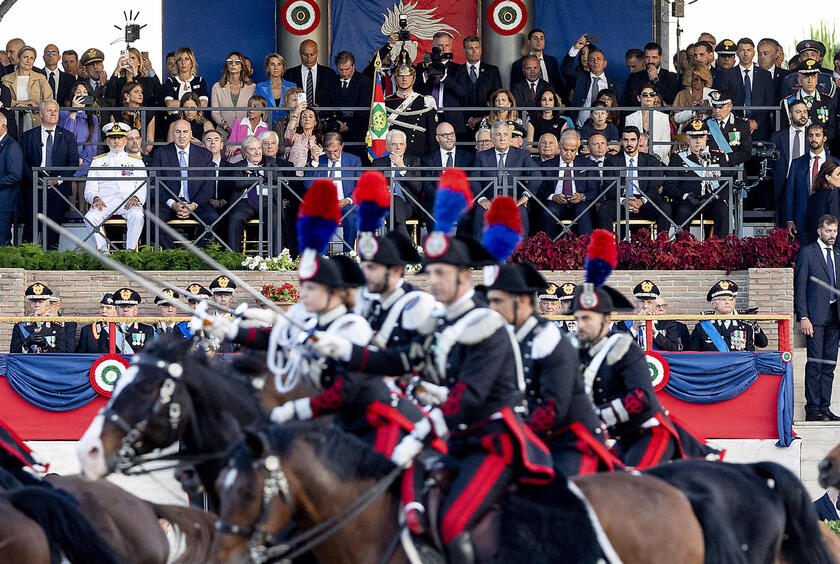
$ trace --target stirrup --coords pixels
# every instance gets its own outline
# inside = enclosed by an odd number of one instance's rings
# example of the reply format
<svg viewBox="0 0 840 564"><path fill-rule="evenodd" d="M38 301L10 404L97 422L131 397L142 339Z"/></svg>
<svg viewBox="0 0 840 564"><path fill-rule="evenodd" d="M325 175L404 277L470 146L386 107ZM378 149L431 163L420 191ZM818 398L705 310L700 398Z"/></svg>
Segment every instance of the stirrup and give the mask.
<svg viewBox="0 0 840 564"><path fill-rule="evenodd" d="M425 526L423 516L426 511L424 506L420 502L412 501L404 507L404 521L411 533L417 536L422 536L425 532Z"/></svg>

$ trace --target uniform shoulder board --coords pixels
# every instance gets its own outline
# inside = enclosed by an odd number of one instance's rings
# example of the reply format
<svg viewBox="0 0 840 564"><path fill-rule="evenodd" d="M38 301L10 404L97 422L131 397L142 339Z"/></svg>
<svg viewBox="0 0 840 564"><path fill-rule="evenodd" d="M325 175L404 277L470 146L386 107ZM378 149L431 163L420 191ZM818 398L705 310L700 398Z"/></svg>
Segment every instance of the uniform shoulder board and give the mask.
<svg viewBox="0 0 840 564"><path fill-rule="evenodd" d="M127 155L133 158L140 160L142 160L142 158L141 154L137 153L127 153Z"/></svg>
<svg viewBox="0 0 840 564"><path fill-rule="evenodd" d="M619 333L619 340L618 338L607 354L606 361L608 365L613 365L623 358L630 348L634 341L633 337L626 333Z"/></svg>
<svg viewBox="0 0 840 564"><path fill-rule="evenodd" d="M102 153L104 154L97 155L92 158L92 160L99 159L99 158L107 156L110 153Z"/></svg>
<svg viewBox="0 0 840 564"><path fill-rule="evenodd" d="M792 94L784 98L783 101L789 103L795 100L796 98L796 94Z"/></svg>
<svg viewBox="0 0 840 564"><path fill-rule="evenodd" d="M722 151L715 149L710 149L710 153L722 156L726 154Z"/></svg>
<svg viewBox="0 0 840 564"><path fill-rule="evenodd" d="M735 120L738 121L747 122L748 124L749 120L748 119L740 116L734 116Z"/></svg>
<svg viewBox="0 0 840 564"><path fill-rule="evenodd" d="M403 328L412 331L417 330L427 319L431 317L435 307L436 301L432 295L422 291L411 291L407 296L408 301L403 308L401 319Z"/></svg>
<svg viewBox="0 0 840 564"><path fill-rule="evenodd" d="M427 95L423 97L424 101L424 105L428 108L432 108L435 109L437 108L437 104L435 100L432 96L428 95Z"/></svg>
<svg viewBox="0 0 840 564"><path fill-rule="evenodd" d="M349 313L343 315L331 324L327 330L327 332L344 337L354 344L361 346L366 346L374 334L368 323L364 318L357 314Z"/></svg>
<svg viewBox="0 0 840 564"><path fill-rule="evenodd" d="M459 328L457 342L466 345L474 345L488 338L498 330L506 325L505 320L496 312L488 308L480 307L469 312L455 324Z"/></svg>
<svg viewBox="0 0 840 564"><path fill-rule="evenodd" d="M560 331L554 323L546 323L537 328L537 333L533 341L531 354L533 359L540 359L549 356L557 346L562 337Z"/></svg>

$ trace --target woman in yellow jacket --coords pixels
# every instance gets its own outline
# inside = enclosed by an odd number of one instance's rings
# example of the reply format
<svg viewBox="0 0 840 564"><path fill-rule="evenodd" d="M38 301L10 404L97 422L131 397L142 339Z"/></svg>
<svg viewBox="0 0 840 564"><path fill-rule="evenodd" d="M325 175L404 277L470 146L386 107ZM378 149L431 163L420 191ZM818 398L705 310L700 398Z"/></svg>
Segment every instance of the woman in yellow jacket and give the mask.
<svg viewBox="0 0 840 564"><path fill-rule="evenodd" d="M24 46L19 52L19 62L14 72L4 75L0 81L10 89L12 97L12 107L21 106L29 106L33 110L19 114L20 134L32 128L40 125L40 119L37 110L43 100L55 97L47 81L47 77L32 69L38 53L30 46Z"/></svg>

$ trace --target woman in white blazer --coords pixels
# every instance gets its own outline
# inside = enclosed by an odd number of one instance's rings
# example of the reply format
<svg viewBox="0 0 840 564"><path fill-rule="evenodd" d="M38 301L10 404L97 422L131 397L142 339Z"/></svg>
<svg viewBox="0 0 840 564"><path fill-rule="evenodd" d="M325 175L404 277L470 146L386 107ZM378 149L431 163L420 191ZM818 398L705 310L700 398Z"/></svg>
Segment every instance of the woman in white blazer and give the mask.
<svg viewBox="0 0 840 564"><path fill-rule="evenodd" d="M642 109L632 113L625 119L625 126L636 126L640 132L649 134L651 141L650 153L655 155L665 164L669 162L671 135L670 121L668 114L657 110L646 109L658 105L656 92L654 87L649 84L642 88L637 97L641 105Z"/></svg>

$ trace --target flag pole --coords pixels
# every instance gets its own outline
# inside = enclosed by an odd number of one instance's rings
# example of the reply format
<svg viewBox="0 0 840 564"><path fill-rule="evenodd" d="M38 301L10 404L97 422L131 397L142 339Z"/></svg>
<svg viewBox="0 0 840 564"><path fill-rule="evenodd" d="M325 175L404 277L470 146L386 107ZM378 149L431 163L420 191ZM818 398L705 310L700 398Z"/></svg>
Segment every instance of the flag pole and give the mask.
<svg viewBox="0 0 840 564"><path fill-rule="evenodd" d="M370 104L369 118L369 122L365 140L368 148L368 156L371 162L373 159L370 154L370 150L372 149L372 131L371 133L376 90L376 84L381 80L380 75L382 65L379 50L377 50L374 61L374 78Z"/></svg>

